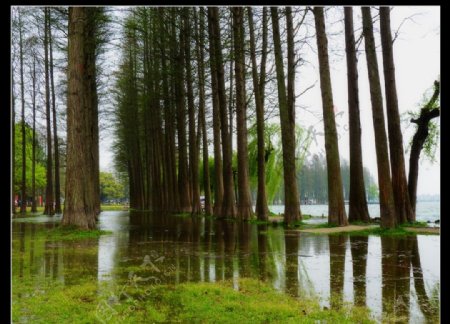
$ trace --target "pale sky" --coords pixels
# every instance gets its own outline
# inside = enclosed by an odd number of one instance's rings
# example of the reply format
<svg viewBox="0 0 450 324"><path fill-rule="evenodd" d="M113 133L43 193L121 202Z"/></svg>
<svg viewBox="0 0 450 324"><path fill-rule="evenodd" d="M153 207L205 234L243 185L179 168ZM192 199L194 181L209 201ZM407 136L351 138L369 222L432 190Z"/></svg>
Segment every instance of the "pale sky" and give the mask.
<svg viewBox="0 0 450 324"><path fill-rule="evenodd" d="M396 80L400 114L409 110L419 111L418 104L421 100L424 92L431 87L440 74L440 6L422 6L418 7L404 6L396 6L391 12L391 27L394 32L406 17L412 17L403 23L398 39L394 43L394 57L396 69ZM347 79L344 36L341 32L337 35L329 35L329 50L334 104L337 112L336 121L340 135L339 146L341 158L349 159L347 99ZM359 48L361 52L358 61L362 139L363 160L364 166L368 167L376 179L377 170L372 116L364 47L363 42ZM296 100L296 121L303 127L308 128L313 125L318 133L323 133L323 125L320 121L322 114L322 105L319 81L315 87ZM418 194L440 194L440 149L438 148L434 165L426 161L420 163L418 189ZM308 86L319 80L319 76L315 37L310 42L314 51L303 51L302 58L312 63L299 67L296 72L296 94L300 93ZM100 169L105 170L112 170L111 136L103 136L100 145ZM336 31L343 30L344 23L338 20L344 14L341 7L326 16L327 28L327 33L332 34ZM375 23L376 41L378 48L378 62L381 79L383 77L381 46L378 33L379 27L379 22ZM413 134L414 127L402 123L404 147L406 148ZM324 149L324 138L316 135L317 145L313 144L310 148L311 152L318 152ZM354 16L355 30L361 25L361 12L359 7L354 7ZM405 153L405 160L408 173L409 153ZM354 37L358 37L360 31L356 30ZM372 17L376 11L372 9ZM384 95L384 84L382 86Z"/></svg>

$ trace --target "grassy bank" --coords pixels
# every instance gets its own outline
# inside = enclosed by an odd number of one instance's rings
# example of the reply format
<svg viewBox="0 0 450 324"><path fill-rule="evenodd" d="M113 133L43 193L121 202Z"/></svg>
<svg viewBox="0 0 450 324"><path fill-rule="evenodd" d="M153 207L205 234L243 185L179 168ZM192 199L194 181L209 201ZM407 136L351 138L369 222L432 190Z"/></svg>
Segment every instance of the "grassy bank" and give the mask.
<svg viewBox="0 0 450 324"><path fill-rule="evenodd" d="M113 291L99 284L94 280L79 285L65 287L61 284L49 283L38 288L31 283L26 283L16 278L13 282L13 322L21 322L25 321L36 323L138 323L149 322L214 323L320 323L373 323L367 308L345 305L339 309L322 309L316 299L296 299L276 291L266 284L253 279L239 279L239 291L234 290L232 282L208 283L186 283L178 285L160 285L138 286L125 285Z"/></svg>

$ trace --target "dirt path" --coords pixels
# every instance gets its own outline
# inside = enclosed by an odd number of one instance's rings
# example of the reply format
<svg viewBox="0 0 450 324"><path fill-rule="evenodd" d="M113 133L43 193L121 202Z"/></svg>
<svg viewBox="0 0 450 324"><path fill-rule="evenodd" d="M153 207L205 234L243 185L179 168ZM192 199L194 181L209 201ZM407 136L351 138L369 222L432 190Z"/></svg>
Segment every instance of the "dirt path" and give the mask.
<svg viewBox="0 0 450 324"><path fill-rule="evenodd" d="M358 231L367 229L376 228L379 226L377 225L368 225L364 226L356 225L351 225L342 227L322 228L315 228L298 230L301 232L312 233L317 233L324 234L340 232L347 232Z"/></svg>

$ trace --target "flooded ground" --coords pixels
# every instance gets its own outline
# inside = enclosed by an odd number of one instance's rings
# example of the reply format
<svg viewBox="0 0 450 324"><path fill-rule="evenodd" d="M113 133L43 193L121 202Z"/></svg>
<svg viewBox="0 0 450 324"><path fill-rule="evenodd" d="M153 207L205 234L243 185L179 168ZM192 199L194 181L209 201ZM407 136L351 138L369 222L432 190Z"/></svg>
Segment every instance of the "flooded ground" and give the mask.
<svg viewBox="0 0 450 324"><path fill-rule="evenodd" d="M200 218L165 216L115 211L100 213L99 228L113 232L96 239L69 241L47 240L38 235L43 228L53 227L61 218L40 216L13 222L13 277L32 281L39 290L39 283L48 280L57 281L65 285L76 285L88 278L95 278L100 283L118 287L129 283L132 278L135 285L150 285L167 283L198 282L212 282L229 279L233 280L235 288L239 290L239 278L252 277L269 283L278 290L297 297L318 296L323 307L338 307L346 302L368 306L378 321L388 321L394 316L400 323L438 323L437 308L439 304L440 268L440 237L435 235L423 235L399 237L368 237L315 235L266 225L244 224Z"/></svg>

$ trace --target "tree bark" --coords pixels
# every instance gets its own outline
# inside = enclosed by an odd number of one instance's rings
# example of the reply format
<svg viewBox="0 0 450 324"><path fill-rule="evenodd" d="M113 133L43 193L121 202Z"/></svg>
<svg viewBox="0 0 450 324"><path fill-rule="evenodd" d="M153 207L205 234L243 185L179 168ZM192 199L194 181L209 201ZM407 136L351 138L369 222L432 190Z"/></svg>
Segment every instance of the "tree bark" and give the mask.
<svg viewBox="0 0 450 324"><path fill-rule="evenodd" d="M220 120L218 92L217 70L215 60L215 46L213 26L212 25L208 14L208 23L209 43L211 82L212 95L213 117L213 139L214 161L214 178L215 182L214 191L214 207L213 211L214 215L218 216L220 215L223 202L224 189L223 180L223 168L221 148L220 127L221 122Z"/></svg>
<svg viewBox="0 0 450 324"><path fill-rule="evenodd" d="M230 138L228 130L227 108L224 81L224 71L222 53L220 30L218 7L208 7L208 21L211 25L213 34L214 48L214 61L216 68L218 92L219 105L221 129L222 148L223 160L223 174L224 192L222 205L220 213L220 217L225 218L225 217L236 218L236 211L233 182L232 157Z"/></svg>
<svg viewBox="0 0 450 324"><path fill-rule="evenodd" d="M390 26L390 7L380 7L380 30L382 46L383 62L385 86L387 116L389 140L390 156L392 179L392 184L396 209L397 223L413 222L415 219L414 211L411 207L407 185L403 147L403 142L396 87L394 58L393 57L393 44Z"/></svg>
<svg viewBox="0 0 450 324"><path fill-rule="evenodd" d="M264 131L265 124L264 119L264 95L266 71L267 47L268 30L267 25L267 7L263 7L263 24L262 55L260 65L259 78L258 75L256 57L256 51L252 7L247 7L249 27L250 41L250 54L252 65L252 76L255 99L257 126L257 149L258 177L256 206L255 210L258 220L264 221L268 221L269 211L267 201L265 182L265 154Z"/></svg>
<svg viewBox="0 0 450 324"><path fill-rule="evenodd" d="M36 53L33 53L33 59L32 82L32 108L33 114L32 137L32 201L31 212L33 213L37 212L36 197L35 164L36 166L36 70L35 66L36 62Z"/></svg>
<svg viewBox="0 0 450 324"><path fill-rule="evenodd" d="M253 212L249 181L248 149L247 130L247 126L246 122L247 118L245 78L245 65L244 42L244 12L243 7L232 7L233 19L233 27L234 49L235 66L236 100L237 149L238 169L238 192L237 215L240 220L248 220L252 218Z"/></svg>
<svg viewBox="0 0 450 324"><path fill-rule="evenodd" d="M324 128L325 136L325 145L327 164L328 188L328 223L334 225L343 226L348 225L344 202L342 178L341 176L339 150L334 112L334 107L332 93L328 55L328 48L323 9L322 7L314 7L314 11L316 30L321 87L323 107Z"/></svg>
<svg viewBox="0 0 450 324"><path fill-rule="evenodd" d="M91 85L85 70L93 57L89 55L88 43L93 39L89 39L88 20L87 8L79 7L69 7L68 58L68 83L67 116L67 155L66 178L66 197L62 222L63 225L73 225L85 229L93 229L97 226L95 220L96 214L94 196L95 188L92 179L92 163L91 152L93 145L90 129L92 125L92 106L88 95Z"/></svg>
<svg viewBox="0 0 450 324"><path fill-rule="evenodd" d="M186 44L185 49L186 71L187 94L188 104L189 126L189 156L190 174L192 190L192 214L201 214L200 195L200 189L198 176L199 174L199 156L197 148L197 140L195 120L195 114L194 98L192 86L193 79L192 81L191 50L191 35L190 30L191 26L189 22L189 9L184 7L184 17Z"/></svg>
<svg viewBox="0 0 450 324"><path fill-rule="evenodd" d="M52 103L53 125L54 154L55 164L55 212L57 215L62 213L61 207L60 194L60 179L59 168L60 170L59 156L57 128L56 105L55 97L55 92L53 70L53 43L51 29L51 12L49 9L48 13L49 25L48 29L49 49L50 63L49 61L50 69L51 90L52 98Z"/></svg>
<svg viewBox="0 0 450 324"><path fill-rule="evenodd" d="M203 148L203 173L205 200L204 209L205 215L210 215L213 213L211 199L211 193L209 169L209 160L207 136L205 110L205 82L204 53L205 49L204 44L204 32L205 28L204 23L204 9L200 7L199 18L199 25L195 22L196 30L196 38L197 44L196 49L199 85L199 129L201 132ZM195 10L195 19L197 16Z"/></svg>
<svg viewBox="0 0 450 324"><path fill-rule="evenodd" d="M277 79L280 116L280 121L282 133L282 141L283 157L285 205L284 222L290 226L296 221L301 220L301 216L296 179L295 156L295 115L288 104L283 64L283 56L281 46L279 24L278 9L275 7L271 7L271 15L273 26L273 35L275 58Z"/></svg>
<svg viewBox="0 0 450 324"><path fill-rule="evenodd" d="M18 11L19 15L19 44L20 66L21 92L21 124L22 146L22 166L21 189L21 196L20 213L25 215L27 206L26 185L26 144L25 121L25 108L24 85L23 58L23 50L22 27L23 29L22 22L21 12L20 7Z"/></svg>
<svg viewBox="0 0 450 324"><path fill-rule="evenodd" d="M185 79L184 70L185 58L184 56L186 44L185 35L185 27L184 23L180 32L179 39L180 46L178 56L178 65L177 82L178 86L177 101L177 116L179 161L178 168L178 184L180 200L180 212L191 212L192 208L190 198L189 169L188 170L187 152L186 125L185 89L184 87Z"/></svg>
<svg viewBox="0 0 450 324"><path fill-rule="evenodd" d="M44 57L45 65L45 80L46 112L47 146L47 154L46 177L46 195L45 202L44 215L54 216L53 192L52 157L51 125L50 117L51 117L50 101L49 58L48 60L49 52L48 46L49 42L49 17L48 8L44 8L45 22L44 38L45 58Z"/></svg>
<svg viewBox="0 0 450 324"><path fill-rule="evenodd" d="M365 190L363 171L363 166L361 140L360 114L359 101L358 75L353 20L353 7L344 7L345 21L345 35L346 49L347 71L348 93L349 119L349 134L350 156L350 175L349 220L351 222L357 221L368 222L370 221Z"/></svg>
<svg viewBox="0 0 450 324"><path fill-rule="evenodd" d="M383 104L378 66L375 48L375 42L373 32L373 25L370 11L370 7L361 7L363 19L363 31L365 42L365 47L370 90L375 138L375 146L377 158L378 172L378 182L380 194L380 210L381 226L384 228L392 228L396 226L396 216L392 185L391 181L388 151L387 139L385 131L385 124L383 110Z"/></svg>

